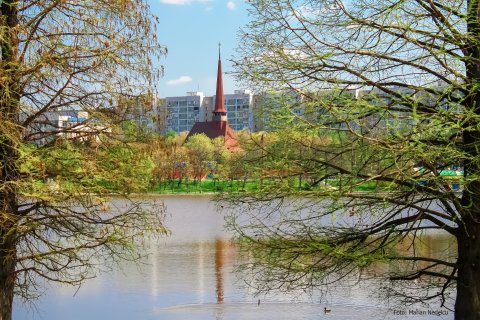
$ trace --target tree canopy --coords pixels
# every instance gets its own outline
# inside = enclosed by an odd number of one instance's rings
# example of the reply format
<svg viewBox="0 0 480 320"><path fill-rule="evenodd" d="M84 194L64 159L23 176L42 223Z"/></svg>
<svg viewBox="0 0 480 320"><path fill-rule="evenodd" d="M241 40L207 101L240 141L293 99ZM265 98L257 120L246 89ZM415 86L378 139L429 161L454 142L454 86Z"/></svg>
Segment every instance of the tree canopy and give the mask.
<svg viewBox="0 0 480 320"><path fill-rule="evenodd" d="M257 139L260 154L257 171L264 170L277 178L276 183L262 193L238 195L229 199L238 207L244 204L277 208L278 201L284 199L287 213L274 210L253 211L261 215L242 222L236 216L230 225L238 231L248 249L254 248L260 258L253 264L267 289L270 282L289 287L296 285L316 287L329 282L334 274L340 276L378 262L390 264L383 274L391 291L411 302L434 300L449 308L449 292L456 289L455 319L480 319L479 289L480 189L479 145L480 65L480 2L475 0L434 1L414 0L397 1L287 0L272 1L250 0L251 21L242 32L236 63L237 77L259 88L295 98L282 107L268 108L266 117L275 119L275 128L283 130L278 143L266 147ZM432 256L418 249L423 237L434 231L452 238L457 247L443 256ZM412 285L411 280L415 280L418 291L398 290L400 284ZM300 189L297 183L289 183L293 177L309 183ZM448 169L458 173L453 182L444 174ZM291 201L300 196L302 201Z"/></svg>
<svg viewBox="0 0 480 320"><path fill-rule="evenodd" d="M115 132L114 125L123 118L127 108L146 107L151 103L155 81L161 73L154 62L167 51L158 44L156 37L156 19L149 11L148 1L106 0L30 0L26 1L2 0L0 4L0 254L0 319L11 319L14 292L27 300L36 295L36 287L43 279L77 285L94 274L95 268L108 265L105 261L120 258L134 259L137 255L133 247L149 231L165 233L162 223L163 206L146 208L133 199L111 199L112 194L126 197L132 192L142 189L153 167L148 157L134 153L128 145L119 143L105 143L104 137Z"/></svg>

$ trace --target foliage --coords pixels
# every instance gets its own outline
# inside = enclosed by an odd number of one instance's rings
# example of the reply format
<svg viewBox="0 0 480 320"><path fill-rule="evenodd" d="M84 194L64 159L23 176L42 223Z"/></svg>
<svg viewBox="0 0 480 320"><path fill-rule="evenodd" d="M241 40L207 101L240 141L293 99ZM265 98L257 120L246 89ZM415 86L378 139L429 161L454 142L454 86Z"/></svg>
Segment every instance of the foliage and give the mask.
<svg viewBox="0 0 480 320"><path fill-rule="evenodd" d="M123 144L105 145L105 137L115 134L114 125L123 120L126 109L133 100L149 105L153 95L151 87L162 71L154 68L154 61L166 52L157 42L155 17L151 15L146 1L115 0L107 1L96 0L26 1L0 0L0 169L0 319L11 320L14 292L26 300L32 298L45 280L77 285L87 278L95 275L96 268L109 266L108 262L123 258L135 259L139 256L135 249L147 232L165 234L162 224L163 206L148 209L136 200L126 198L129 193L145 189L152 166L151 159ZM120 194L122 199L113 197Z"/></svg>
<svg viewBox="0 0 480 320"><path fill-rule="evenodd" d="M377 261L386 261L401 268L387 268L383 274L390 294L412 302L433 300L450 307L449 293L456 288L455 319L480 319L479 288L480 266L478 262L480 231L480 203L479 128L480 31L479 0L431 1L336 1L250 1L251 21L242 33L236 64L238 77L256 87L288 96L265 110L272 121L271 129L281 129L275 143L263 147L262 139L254 139L258 156L252 170L276 178L278 183L260 193L242 194L227 199L235 208L256 207L258 215L240 223L234 215L231 226L243 237L252 239L251 248L256 252L262 248L268 253L275 249L277 267L263 268L259 259L255 282L268 288L270 283L292 287L296 285L304 286L307 278L311 287L322 286L333 274L344 274ZM391 248L404 239L409 239L411 247L416 248L421 241L421 235L431 230L450 235L456 240L457 249L452 256L433 258L423 252L413 250L391 255ZM460 196L441 172L458 167L463 170L463 188ZM292 181L291 176L310 180L312 185L321 185L334 177L334 186L314 190L300 190ZM262 212L270 207L278 208L283 198L289 211L282 214L274 211L267 217ZM316 248L329 259L310 259L310 248ZM285 269L289 265L301 263L306 267ZM304 203L288 203L297 197L304 199ZM372 182L388 189L370 188ZM289 247L302 243L293 254ZM371 192L357 192L367 186ZM411 285L418 287L418 291L409 291ZM343 221L330 225L324 221ZM332 250L321 250L325 245Z"/></svg>
<svg viewBox="0 0 480 320"><path fill-rule="evenodd" d="M194 178L201 180L206 172L212 164L213 160L214 152L214 147L211 139L202 133L191 136L188 140L184 145L188 151L189 157L190 162L189 163L192 169Z"/></svg>
<svg viewBox="0 0 480 320"><path fill-rule="evenodd" d="M109 194L142 192L148 189L154 165L149 157L128 145L117 143L111 145L106 143L94 149L82 144L77 144L67 141L63 141L48 147L39 147L35 145L22 145L20 160L20 172L26 178L19 182L19 192L24 197L47 200L57 202L61 199L71 197L75 194L89 193L107 196ZM55 192L51 193L53 187Z"/></svg>

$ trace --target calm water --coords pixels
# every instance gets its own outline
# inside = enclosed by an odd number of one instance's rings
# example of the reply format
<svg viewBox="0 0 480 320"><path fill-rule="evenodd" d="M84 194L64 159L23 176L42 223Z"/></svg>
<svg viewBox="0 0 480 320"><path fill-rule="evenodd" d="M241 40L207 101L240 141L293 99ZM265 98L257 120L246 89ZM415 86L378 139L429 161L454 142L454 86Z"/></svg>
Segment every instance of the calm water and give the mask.
<svg viewBox="0 0 480 320"><path fill-rule="evenodd" d="M394 319L453 319L453 314L433 315L427 312L439 310L436 305L429 307L422 306L398 307L375 298L376 280L354 284L344 287L329 288L328 293L321 296L317 294L309 295L299 292L287 294L274 294L257 297L251 289L244 285L245 281L232 269L240 262L235 248L228 240L229 236L223 229L223 218L206 196L200 196L164 197L168 212L167 225L172 232L172 237L150 244L151 256L142 266L124 264L116 271L88 281L80 288L53 286L47 288L45 295L33 305L15 304L14 320L39 319L57 320L154 319L208 319L223 320L246 319L363 319L375 320ZM333 310L328 315L322 311L325 306Z"/></svg>

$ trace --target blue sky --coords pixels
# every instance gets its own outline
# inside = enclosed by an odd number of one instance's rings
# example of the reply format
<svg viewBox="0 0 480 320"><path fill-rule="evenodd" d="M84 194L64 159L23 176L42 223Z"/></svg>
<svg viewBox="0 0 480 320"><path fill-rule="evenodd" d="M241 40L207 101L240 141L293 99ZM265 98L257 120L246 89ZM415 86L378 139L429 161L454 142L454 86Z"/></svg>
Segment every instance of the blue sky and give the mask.
<svg viewBox="0 0 480 320"><path fill-rule="evenodd" d="M161 19L158 28L158 36L160 43L168 48L168 56L160 61L165 69L164 75L158 83L158 92L161 97L185 95L186 91L201 91L208 95L214 95L217 68L218 50L218 43L221 42L222 60L222 65L224 73L224 90L225 94L232 93L236 89L241 89L227 73L233 70L230 61L237 44L239 29L247 24L248 16L244 0L150 0L151 10Z"/></svg>

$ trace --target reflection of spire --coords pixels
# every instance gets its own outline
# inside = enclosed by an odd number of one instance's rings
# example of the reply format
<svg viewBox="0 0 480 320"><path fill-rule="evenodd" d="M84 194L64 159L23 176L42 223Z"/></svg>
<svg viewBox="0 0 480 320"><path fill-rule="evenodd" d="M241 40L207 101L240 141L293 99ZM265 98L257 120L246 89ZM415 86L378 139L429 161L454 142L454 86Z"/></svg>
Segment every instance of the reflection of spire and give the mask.
<svg viewBox="0 0 480 320"><path fill-rule="evenodd" d="M150 283L151 283L151 295L156 298L159 294L159 287L160 287L158 275L159 274L158 265L159 258L158 255L158 250L153 249L152 251L151 249L151 261L152 270L151 268L152 276L151 274L152 279ZM150 248L155 248L155 245L153 241L154 240L150 240Z"/></svg>
<svg viewBox="0 0 480 320"><path fill-rule="evenodd" d="M203 242L199 242L198 245L198 281L199 281L198 286L199 301L203 303L205 300L205 296L207 292L207 290L205 287L205 268L206 270L205 261L205 245Z"/></svg>
<svg viewBox="0 0 480 320"><path fill-rule="evenodd" d="M224 257L225 241L218 239L215 242L215 270L216 286L217 304L222 304L224 301L224 290L223 275Z"/></svg>

